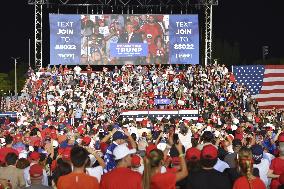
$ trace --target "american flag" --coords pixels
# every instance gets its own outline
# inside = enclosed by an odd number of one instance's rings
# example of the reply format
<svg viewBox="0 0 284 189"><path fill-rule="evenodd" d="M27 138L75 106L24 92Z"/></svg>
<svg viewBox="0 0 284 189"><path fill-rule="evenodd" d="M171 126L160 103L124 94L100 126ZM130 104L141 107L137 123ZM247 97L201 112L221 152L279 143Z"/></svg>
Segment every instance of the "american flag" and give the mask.
<svg viewBox="0 0 284 189"><path fill-rule="evenodd" d="M249 66L233 66L233 73L235 77L237 82L246 86L252 97L256 99L258 103L260 109L274 109L272 108L280 109L284 109L284 65L251 65Z"/></svg>

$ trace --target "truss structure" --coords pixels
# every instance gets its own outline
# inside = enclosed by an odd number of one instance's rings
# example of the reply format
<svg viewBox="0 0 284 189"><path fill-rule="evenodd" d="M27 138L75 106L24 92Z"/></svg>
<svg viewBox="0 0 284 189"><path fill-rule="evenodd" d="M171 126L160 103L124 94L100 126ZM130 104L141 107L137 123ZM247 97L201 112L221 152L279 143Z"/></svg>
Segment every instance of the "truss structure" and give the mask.
<svg viewBox="0 0 284 189"><path fill-rule="evenodd" d="M35 6L35 42L34 46L35 52L35 65L37 68L41 68L43 63L42 54L42 32L43 24L42 26L43 6L45 6L48 8L53 7L57 7L59 13L59 7L65 7L70 6L77 7L85 7L87 14L93 13L93 9L95 8L97 13L104 13L104 10L110 10L112 14L114 8L120 8L122 14L123 13L132 14L136 13L135 8L138 9L142 8L145 13L161 13L163 9L167 11L171 14L173 13L173 9L176 13L178 11L182 14L187 12L188 8L193 6L198 9L204 8L205 14L205 58L204 62L205 66L211 63L212 57L212 10L213 6L218 5L218 0L28 0L28 4ZM91 11L89 13L89 6ZM78 14L78 8L77 11Z"/></svg>
<svg viewBox="0 0 284 189"><path fill-rule="evenodd" d="M212 62L212 34L213 26L212 21L213 17L212 12L213 14L213 9L212 5L214 5L214 0L208 0L204 3L205 9L205 58L204 62L205 66L206 66Z"/></svg>

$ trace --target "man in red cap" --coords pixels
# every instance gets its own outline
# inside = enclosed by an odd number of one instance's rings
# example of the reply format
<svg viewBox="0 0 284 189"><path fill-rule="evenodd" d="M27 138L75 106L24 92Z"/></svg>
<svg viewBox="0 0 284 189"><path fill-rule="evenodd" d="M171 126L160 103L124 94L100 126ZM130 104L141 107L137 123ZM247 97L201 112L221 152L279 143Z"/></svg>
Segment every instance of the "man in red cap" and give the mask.
<svg viewBox="0 0 284 189"><path fill-rule="evenodd" d="M131 168L133 171L137 171L138 172L142 175L143 173L144 167L142 163L141 162L142 159L139 155L135 154L133 156L132 154L131 161Z"/></svg>
<svg viewBox="0 0 284 189"><path fill-rule="evenodd" d="M192 148L187 149L185 159L186 157L186 161L199 161L200 159L201 151L198 149L194 147L190 147Z"/></svg>
<svg viewBox="0 0 284 189"><path fill-rule="evenodd" d="M201 163L201 167L202 167L200 171L194 172L190 175L190 178L188 178L186 188L207 189L231 189L231 186L229 178L224 174L214 169L214 166L217 162L218 156L218 152L217 148L213 145L209 144L209 145L204 146L201 152L201 157L200 161Z"/></svg>
<svg viewBox="0 0 284 189"><path fill-rule="evenodd" d="M35 151L34 151L29 155L30 165L30 166L25 169L24 170L24 176L26 184L26 186L30 186L31 182L31 179L29 171L30 171L31 166L36 165L40 164L39 163L40 157L40 153L39 153ZM43 175L41 180L42 184L42 185L47 186L48 186L48 179L46 171L43 168L42 172L43 170Z"/></svg>
<svg viewBox="0 0 284 189"><path fill-rule="evenodd" d="M30 176L31 186L27 187L29 189L50 189L52 188L48 186L44 186L42 183L43 175L43 171L44 171L42 166L38 164L35 164L31 166L29 172Z"/></svg>

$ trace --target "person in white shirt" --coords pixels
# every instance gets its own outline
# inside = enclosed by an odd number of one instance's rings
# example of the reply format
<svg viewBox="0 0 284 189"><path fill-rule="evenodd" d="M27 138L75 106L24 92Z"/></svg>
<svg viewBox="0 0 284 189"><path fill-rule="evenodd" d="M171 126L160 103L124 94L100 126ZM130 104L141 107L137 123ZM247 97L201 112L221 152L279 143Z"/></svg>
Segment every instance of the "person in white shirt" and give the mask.
<svg viewBox="0 0 284 189"><path fill-rule="evenodd" d="M217 161L218 162L214 165L214 169L220 172L225 172L223 171L227 168L230 168L228 164L227 163L223 161L218 158Z"/></svg>
<svg viewBox="0 0 284 189"><path fill-rule="evenodd" d="M181 128L180 133L178 133L179 138L182 144L185 148L186 151L187 149L192 147L191 139L192 135L192 134L191 130L184 126L184 127Z"/></svg>
<svg viewBox="0 0 284 189"><path fill-rule="evenodd" d="M31 184L30 172L30 168L31 166L39 163L40 158L40 154L37 152L32 152L30 155L31 162L29 167L25 168L24 171L24 178L26 183L26 187L30 186ZM42 181L42 185L47 186L48 186L48 179L46 171L43 169Z"/></svg>
<svg viewBox="0 0 284 189"><path fill-rule="evenodd" d="M251 147L254 162L253 166L254 168L258 168L259 172L260 179L263 181L267 188L269 185L269 181L267 176L270 164L268 160L263 158L263 149L261 145L256 144Z"/></svg>

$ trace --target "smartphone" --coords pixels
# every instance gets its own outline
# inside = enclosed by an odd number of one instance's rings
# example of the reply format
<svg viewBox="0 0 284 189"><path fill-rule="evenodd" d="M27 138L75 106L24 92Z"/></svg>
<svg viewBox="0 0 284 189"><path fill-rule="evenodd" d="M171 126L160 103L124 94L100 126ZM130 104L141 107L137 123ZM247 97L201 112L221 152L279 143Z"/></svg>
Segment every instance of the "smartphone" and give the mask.
<svg viewBox="0 0 284 189"><path fill-rule="evenodd" d="M173 142L174 144L178 144L179 143L179 139L178 134L174 133L173 136Z"/></svg>

